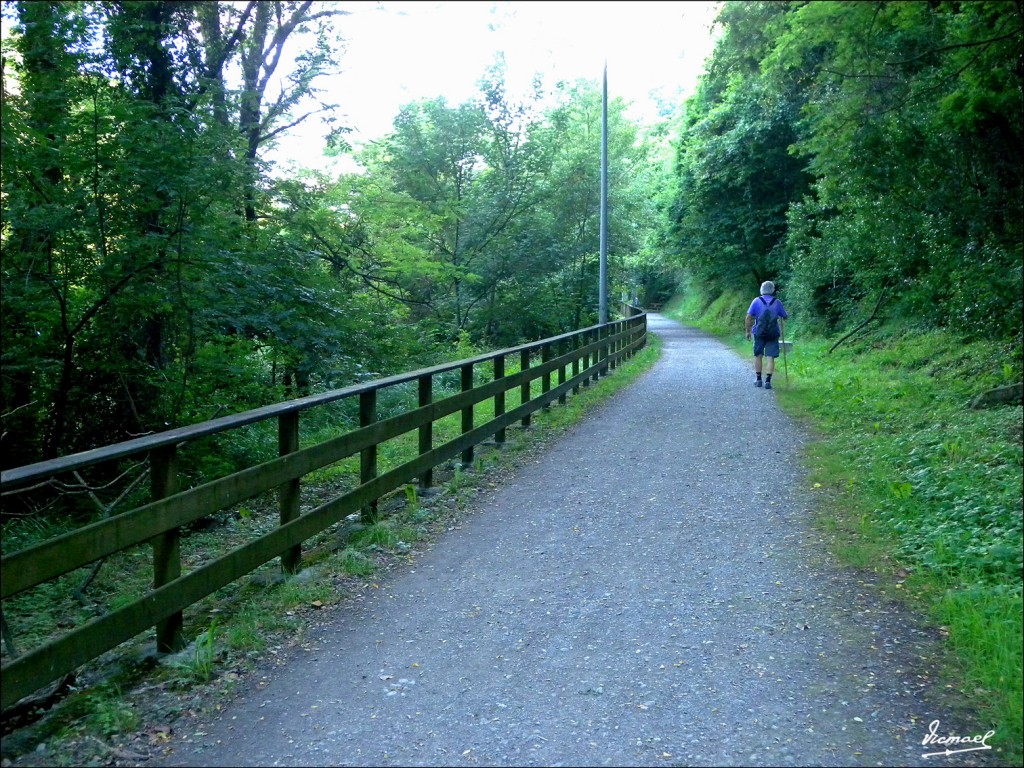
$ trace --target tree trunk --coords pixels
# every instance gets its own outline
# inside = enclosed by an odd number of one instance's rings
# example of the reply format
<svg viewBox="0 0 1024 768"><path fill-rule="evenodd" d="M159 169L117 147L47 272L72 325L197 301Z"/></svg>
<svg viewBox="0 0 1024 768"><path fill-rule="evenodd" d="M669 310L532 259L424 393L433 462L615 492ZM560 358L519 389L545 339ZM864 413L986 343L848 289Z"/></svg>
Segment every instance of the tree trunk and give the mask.
<svg viewBox="0 0 1024 768"><path fill-rule="evenodd" d="M59 200L65 174L60 161L65 129L70 112L66 84L74 66L64 46L67 42L59 32L63 21L60 7L57 3L21 2L17 5L19 18L25 31L20 46L26 73L23 85L29 126L45 137L44 144L34 158L24 163L23 170L29 181L21 191L35 205L53 205ZM23 372L15 389L16 397L13 408L24 406L41 396L50 402L51 407L42 442L43 458L52 458L60 454L63 448L68 395L73 371L73 340L67 337L65 290L61 276L55 272L54 249L59 233L49 224L36 224L26 227L16 220L4 254L8 263L15 260L25 265L27 283L39 265L46 265L45 278L54 288L60 308L60 326L64 332L60 384L55 392L35 392L36 382L32 372ZM32 333L32 328L19 326L13 329L16 335ZM8 442L5 452L9 455L12 447ZM28 452L29 457L37 452L37 447ZM23 461L26 454L19 453Z"/></svg>

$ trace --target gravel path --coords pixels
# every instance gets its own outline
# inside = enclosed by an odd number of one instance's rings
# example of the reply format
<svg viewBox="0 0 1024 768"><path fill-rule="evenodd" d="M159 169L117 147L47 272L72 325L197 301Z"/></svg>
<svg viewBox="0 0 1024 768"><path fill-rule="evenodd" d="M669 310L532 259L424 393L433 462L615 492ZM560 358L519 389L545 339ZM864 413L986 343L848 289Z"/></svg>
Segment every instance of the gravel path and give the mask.
<svg viewBox="0 0 1024 768"><path fill-rule="evenodd" d="M834 567L807 521L814 499L795 459L806 437L776 406L773 393L753 388L749 362L706 335L651 314L649 327L664 339L663 357L652 370L614 397L499 488L480 495L475 513L364 601L344 607L333 624L317 629L299 659L257 680L213 723L179 735L166 765L630 765L966 765L979 758L971 753L924 760L922 743L930 720L941 719L941 733L955 733L955 714L929 703L934 639L878 596L872 585ZM759 438L768 426L775 438L768 443Z"/></svg>

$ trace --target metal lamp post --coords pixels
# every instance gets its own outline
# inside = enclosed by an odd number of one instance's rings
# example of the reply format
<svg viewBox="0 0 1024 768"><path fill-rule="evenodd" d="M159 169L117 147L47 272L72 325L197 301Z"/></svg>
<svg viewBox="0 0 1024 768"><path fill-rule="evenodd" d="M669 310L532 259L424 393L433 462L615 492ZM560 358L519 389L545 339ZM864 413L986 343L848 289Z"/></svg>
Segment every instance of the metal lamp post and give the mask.
<svg viewBox="0 0 1024 768"><path fill-rule="evenodd" d="M603 78L602 111L601 156L600 229L599 283L599 322L603 324L608 322L607 269L607 243L608 239L607 202L608 181L607 177L608 157L607 98L607 63L605 61Z"/></svg>

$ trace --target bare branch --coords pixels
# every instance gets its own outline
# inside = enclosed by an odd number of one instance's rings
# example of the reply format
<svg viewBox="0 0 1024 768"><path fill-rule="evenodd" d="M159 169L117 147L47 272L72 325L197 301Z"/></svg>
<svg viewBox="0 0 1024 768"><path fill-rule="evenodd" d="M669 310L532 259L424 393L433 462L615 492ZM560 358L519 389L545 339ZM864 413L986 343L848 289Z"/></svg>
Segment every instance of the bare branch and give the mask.
<svg viewBox="0 0 1024 768"><path fill-rule="evenodd" d="M305 15L312 4L312 0L305 0L293 13L288 21L282 24L280 20L280 6L277 7L278 17L278 27L269 46L262 53L262 64L265 74L258 84L259 93L263 93L269 80L279 63L285 42L296 26L305 21Z"/></svg>
<svg viewBox="0 0 1024 768"><path fill-rule="evenodd" d="M255 7L257 0L250 0L238 22L232 35L224 46L221 56L216 69L218 70L222 67L233 48L238 44L243 34L244 26Z"/></svg>
<svg viewBox="0 0 1024 768"><path fill-rule="evenodd" d="M280 126L272 131L262 135L261 144L266 142L278 135L292 128L301 123L308 118L323 111L321 108L307 113L287 124Z"/></svg>
<svg viewBox="0 0 1024 768"><path fill-rule="evenodd" d="M888 288L886 285L882 290L871 314L867 319L863 321L837 341L829 348L828 353L830 354L841 344L846 340L854 335L862 328L875 319L875 317L887 293Z"/></svg>

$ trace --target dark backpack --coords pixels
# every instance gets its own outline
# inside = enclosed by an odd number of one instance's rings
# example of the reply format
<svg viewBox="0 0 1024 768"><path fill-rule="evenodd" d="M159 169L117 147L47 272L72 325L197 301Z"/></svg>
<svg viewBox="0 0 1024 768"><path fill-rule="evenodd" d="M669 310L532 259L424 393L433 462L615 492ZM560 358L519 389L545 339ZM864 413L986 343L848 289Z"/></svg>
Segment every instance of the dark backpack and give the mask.
<svg viewBox="0 0 1024 768"><path fill-rule="evenodd" d="M765 341L777 341L780 337L779 321L779 316L776 309L773 305L777 300L773 297L767 301L762 295L760 298L765 305L756 322L757 329L755 335L759 339Z"/></svg>

